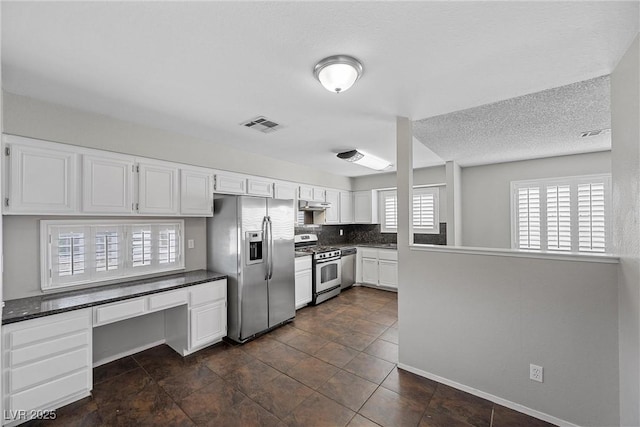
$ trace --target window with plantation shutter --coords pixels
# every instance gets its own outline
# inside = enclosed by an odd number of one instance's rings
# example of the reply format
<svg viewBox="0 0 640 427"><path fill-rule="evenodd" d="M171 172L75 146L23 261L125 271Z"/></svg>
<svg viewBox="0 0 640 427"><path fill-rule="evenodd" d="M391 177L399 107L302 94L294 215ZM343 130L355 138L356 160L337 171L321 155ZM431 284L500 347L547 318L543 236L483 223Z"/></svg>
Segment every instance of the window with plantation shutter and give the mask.
<svg viewBox="0 0 640 427"><path fill-rule="evenodd" d="M412 217L413 218L413 233L434 234L439 233L439 221L438 188L434 187L419 187L413 189ZM379 197L381 209L381 232L397 232L398 219L397 204L397 190L386 190L380 192Z"/></svg>
<svg viewBox="0 0 640 427"><path fill-rule="evenodd" d="M43 290L60 288L82 284L103 282L117 278L133 277L151 273L172 271L184 268L183 247L183 221L146 221L142 223L135 221L113 221L106 223L93 220L79 221L41 221L41 250L42 282L41 286Z"/></svg>
<svg viewBox="0 0 640 427"><path fill-rule="evenodd" d="M526 250L539 250L557 252L597 252L604 253L608 251L610 243L608 220L608 208L610 189L610 175L591 175L587 176L547 179L545 180L512 182L513 206L512 220L513 240L513 247Z"/></svg>
<svg viewBox="0 0 640 427"><path fill-rule="evenodd" d="M519 188L517 196L518 212L518 249L540 249L540 188L536 186Z"/></svg>

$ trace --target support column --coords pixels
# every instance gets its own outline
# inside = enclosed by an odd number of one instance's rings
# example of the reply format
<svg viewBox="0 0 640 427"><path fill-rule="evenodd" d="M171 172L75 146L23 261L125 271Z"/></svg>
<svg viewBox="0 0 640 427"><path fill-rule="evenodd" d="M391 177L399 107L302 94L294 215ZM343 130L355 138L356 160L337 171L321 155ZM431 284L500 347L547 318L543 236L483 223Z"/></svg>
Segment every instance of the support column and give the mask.
<svg viewBox="0 0 640 427"><path fill-rule="evenodd" d="M611 75L612 173L612 222L614 253L620 256L618 271L619 375L620 397L620 426L640 426L640 335L640 122L640 43L638 35Z"/></svg>
<svg viewBox="0 0 640 427"><path fill-rule="evenodd" d="M408 245L413 243L413 236L411 233L411 205L413 181L413 145L412 122L407 118L401 117L397 117L396 121L397 125L396 145L397 153L396 157L397 167L397 196L398 232L397 237L398 249L408 247Z"/></svg>
<svg viewBox="0 0 640 427"><path fill-rule="evenodd" d="M461 190L461 168L455 161L446 161L446 181L447 203L447 245L454 246L462 246L461 203L462 205Z"/></svg>

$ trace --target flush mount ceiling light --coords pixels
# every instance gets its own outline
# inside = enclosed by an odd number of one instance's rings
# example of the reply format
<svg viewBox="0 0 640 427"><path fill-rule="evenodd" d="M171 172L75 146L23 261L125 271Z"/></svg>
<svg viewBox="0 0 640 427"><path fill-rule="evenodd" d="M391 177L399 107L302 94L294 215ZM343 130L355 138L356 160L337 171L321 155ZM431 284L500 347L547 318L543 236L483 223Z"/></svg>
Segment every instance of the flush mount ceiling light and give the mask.
<svg viewBox="0 0 640 427"><path fill-rule="evenodd" d="M387 161L372 155L360 151L354 150L344 152L337 154L337 157L347 161L379 171L385 170L391 166L391 163Z"/></svg>
<svg viewBox="0 0 640 427"><path fill-rule="evenodd" d="M322 60L314 67L314 75L327 90L337 93L343 92L349 89L363 74L363 66L358 60L350 56L342 55L335 55Z"/></svg>

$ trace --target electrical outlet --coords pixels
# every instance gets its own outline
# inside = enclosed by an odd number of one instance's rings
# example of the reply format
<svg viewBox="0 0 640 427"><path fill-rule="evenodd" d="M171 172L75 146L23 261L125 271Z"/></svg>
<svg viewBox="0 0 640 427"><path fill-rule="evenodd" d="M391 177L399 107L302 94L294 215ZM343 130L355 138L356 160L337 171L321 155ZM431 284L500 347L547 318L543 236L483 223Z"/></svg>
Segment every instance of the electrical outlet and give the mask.
<svg viewBox="0 0 640 427"><path fill-rule="evenodd" d="M530 380L536 381L542 383L543 381L543 367L538 365L530 364Z"/></svg>
<svg viewBox="0 0 640 427"><path fill-rule="evenodd" d="M194 240L195 239L188 239L187 244L188 242L188 247L189 249L193 249L195 247Z"/></svg>
<svg viewBox="0 0 640 427"><path fill-rule="evenodd" d="M343 229L340 229L339 231L339 235L342 236L343 236L344 232Z"/></svg>

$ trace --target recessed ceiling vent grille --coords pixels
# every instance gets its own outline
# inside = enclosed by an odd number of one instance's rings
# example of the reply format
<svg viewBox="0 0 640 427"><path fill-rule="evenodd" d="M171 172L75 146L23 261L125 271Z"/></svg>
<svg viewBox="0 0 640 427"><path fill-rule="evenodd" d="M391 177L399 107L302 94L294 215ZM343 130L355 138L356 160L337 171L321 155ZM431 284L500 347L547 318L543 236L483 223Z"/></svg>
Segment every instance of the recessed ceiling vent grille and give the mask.
<svg viewBox="0 0 640 427"><path fill-rule="evenodd" d="M583 132L579 135L583 138L591 137L601 135L609 134L612 130L609 128L605 128L603 129L594 130L588 131Z"/></svg>
<svg viewBox="0 0 640 427"><path fill-rule="evenodd" d="M240 124L246 127L259 131L263 133L270 133L275 131L281 128L283 126L271 120L270 120L263 116L260 116Z"/></svg>

